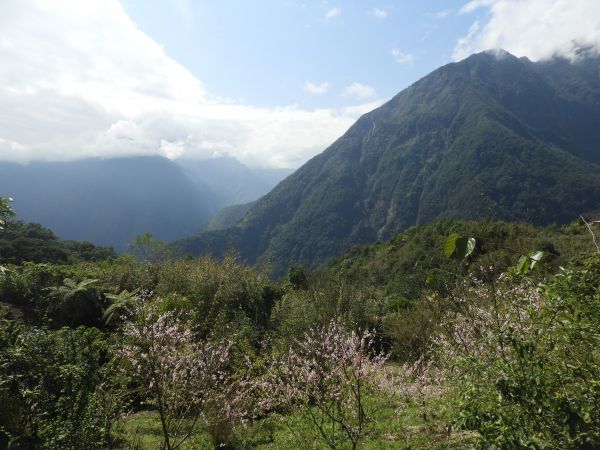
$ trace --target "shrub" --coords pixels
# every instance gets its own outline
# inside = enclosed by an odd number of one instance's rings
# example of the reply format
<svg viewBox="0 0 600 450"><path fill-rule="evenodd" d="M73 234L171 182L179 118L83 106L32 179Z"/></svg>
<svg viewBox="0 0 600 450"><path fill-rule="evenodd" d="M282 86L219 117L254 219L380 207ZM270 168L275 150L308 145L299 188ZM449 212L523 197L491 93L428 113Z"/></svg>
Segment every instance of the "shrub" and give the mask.
<svg viewBox="0 0 600 450"><path fill-rule="evenodd" d="M368 332L358 334L354 332L348 333L335 322L331 322L327 327L310 330L302 341L297 342L297 348L289 350L283 358L277 358L271 362L271 370L258 386L265 395L260 405L263 410L272 411L279 407L287 406L301 413L311 424L316 435L330 448L335 449L347 441L354 450L374 421L374 412L377 405L372 396L378 389L383 376L383 365L387 357L382 354L371 354L372 334Z"/></svg>
<svg viewBox="0 0 600 450"><path fill-rule="evenodd" d="M12 448L83 449L105 448L109 444L112 425L120 414L124 402L111 365L107 364L107 344L99 330L81 328L74 330L65 328L57 331L8 327L4 330L3 345L0 351L0 399L2 397L4 430Z"/></svg>
<svg viewBox="0 0 600 450"><path fill-rule="evenodd" d="M226 394L229 377L226 369L229 361L230 343L197 342L188 324L171 311L159 312L158 301L150 302L140 297L132 310L131 319L124 324L124 343L119 352L125 370L137 384L141 397L149 399L151 405L155 407L159 413L164 441L164 447L170 450L177 448L201 427L209 425L207 410L217 402L227 400ZM227 403L221 403L222 410L227 410Z"/></svg>
<svg viewBox="0 0 600 450"><path fill-rule="evenodd" d="M598 448L600 441L600 416L597 406L600 402L600 296L597 291L600 265L597 257L581 266L564 270L547 287L513 283L493 286L475 285L463 299L456 299L457 308L446 317L446 331L438 340L438 355L454 380L462 426L477 430L481 435L481 446L485 448Z"/></svg>

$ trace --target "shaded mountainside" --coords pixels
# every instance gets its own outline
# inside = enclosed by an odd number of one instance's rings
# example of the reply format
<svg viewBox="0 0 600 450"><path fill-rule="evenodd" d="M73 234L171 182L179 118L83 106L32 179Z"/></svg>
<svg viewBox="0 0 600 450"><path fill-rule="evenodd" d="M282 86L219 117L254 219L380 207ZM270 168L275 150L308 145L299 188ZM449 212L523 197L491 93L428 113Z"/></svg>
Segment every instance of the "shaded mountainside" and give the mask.
<svg viewBox="0 0 600 450"><path fill-rule="evenodd" d="M71 162L35 163L24 165L4 162L0 163L0 193L14 198L13 206L19 220L40 223L50 228L62 239L91 241L96 244L112 246L118 250L124 250L135 235L148 231L161 239L174 239L199 231L215 211L214 197L208 188L202 188L187 178L176 164L162 157L131 157L110 159L91 159Z"/></svg>
<svg viewBox="0 0 600 450"><path fill-rule="evenodd" d="M233 157L218 157L207 159L196 160L190 159L177 159L173 161L179 165L190 179L195 182L200 183L200 187L208 187L214 193L215 201L219 208L251 202L266 194L283 179L291 173L291 169L271 169L251 168L243 164Z"/></svg>
<svg viewBox="0 0 600 450"><path fill-rule="evenodd" d="M226 229L235 226L240 221L256 202L256 201L247 203L227 206L218 211L204 227L202 231L209 231Z"/></svg>
<svg viewBox="0 0 600 450"><path fill-rule="evenodd" d="M230 246L235 246L249 263L267 263L281 274L291 262L315 268L354 245L386 239L410 227L440 218L461 219L489 218L510 221L526 221L536 225L571 222L579 213L599 208L600 198L600 59L592 58L573 64L560 59L538 64L506 54L481 53L440 68L400 93L383 106L363 116L329 148L311 160L257 202L236 226L227 230L212 231L176 242L174 246L182 253L219 255Z"/></svg>

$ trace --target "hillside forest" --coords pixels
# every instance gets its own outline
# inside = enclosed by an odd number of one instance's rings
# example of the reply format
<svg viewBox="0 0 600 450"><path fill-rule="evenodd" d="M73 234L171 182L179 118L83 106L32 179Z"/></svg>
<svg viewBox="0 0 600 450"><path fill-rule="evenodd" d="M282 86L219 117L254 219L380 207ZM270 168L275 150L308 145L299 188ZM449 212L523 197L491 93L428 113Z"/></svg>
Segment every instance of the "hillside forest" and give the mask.
<svg viewBox="0 0 600 450"><path fill-rule="evenodd" d="M279 449L283 448L364 449L471 448L600 449L600 253L597 224L583 216L566 225L537 226L491 220L468 221L438 220L397 233L389 240L353 248L318 270L291 265L283 278L271 278L268 271L249 266L231 249L223 259L175 257L171 248L149 235L138 236L125 255L88 243L59 240L53 232L38 225L15 221L9 198L1 198L0 213L0 449Z"/></svg>

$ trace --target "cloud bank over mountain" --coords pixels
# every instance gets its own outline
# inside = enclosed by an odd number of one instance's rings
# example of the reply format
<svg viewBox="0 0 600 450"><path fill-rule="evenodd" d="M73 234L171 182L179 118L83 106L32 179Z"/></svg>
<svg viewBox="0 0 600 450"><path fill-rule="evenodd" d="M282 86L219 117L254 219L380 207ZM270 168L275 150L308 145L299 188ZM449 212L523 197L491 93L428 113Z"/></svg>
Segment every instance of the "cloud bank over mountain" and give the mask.
<svg viewBox="0 0 600 450"><path fill-rule="evenodd" d="M596 0L471 0L462 7L460 14L484 13L483 17L476 19L465 37L461 38L457 44L453 56L455 60L460 60L475 52L492 49L503 49L517 56L525 56L535 61L547 59L556 55L575 60L584 52L598 53L600 48L600 1Z"/></svg>
<svg viewBox="0 0 600 450"><path fill-rule="evenodd" d="M296 167L326 147L352 124L361 108L304 110L294 105L278 107L258 107L236 103L211 95L195 76L165 53L165 49L139 29L117 0L104 0L100 2L24 0L3 3L0 25L3 31L0 39L0 96L0 159L23 162L34 160L67 160L98 156L103 157L148 154L158 154L172 158L180 156L199 157L227 154L253 166L278 167Z"/></svg>

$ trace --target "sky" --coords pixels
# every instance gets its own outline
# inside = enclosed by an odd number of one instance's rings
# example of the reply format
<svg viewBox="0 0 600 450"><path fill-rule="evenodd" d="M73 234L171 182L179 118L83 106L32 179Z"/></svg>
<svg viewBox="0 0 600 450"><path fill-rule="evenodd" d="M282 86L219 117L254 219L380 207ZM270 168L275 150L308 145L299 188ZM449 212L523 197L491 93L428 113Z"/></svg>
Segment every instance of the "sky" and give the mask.
<svg viewBox="0 0 600 450"><path fill-rule="evenodd" d="M296 168L331 144L349 128L355 120L438 67L481 51L502 48L516 55L539 61L557 55L576 60L578 47L600 49L600 0L251 0L0 0L0 156L0 160L22 162L156 154L171 158L202 158L229 155L250 166Z"/></svg>

